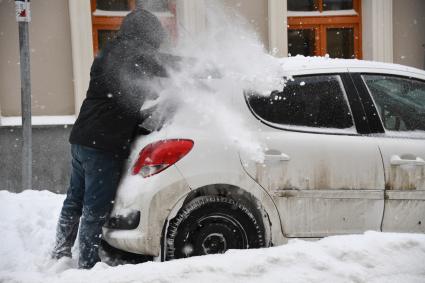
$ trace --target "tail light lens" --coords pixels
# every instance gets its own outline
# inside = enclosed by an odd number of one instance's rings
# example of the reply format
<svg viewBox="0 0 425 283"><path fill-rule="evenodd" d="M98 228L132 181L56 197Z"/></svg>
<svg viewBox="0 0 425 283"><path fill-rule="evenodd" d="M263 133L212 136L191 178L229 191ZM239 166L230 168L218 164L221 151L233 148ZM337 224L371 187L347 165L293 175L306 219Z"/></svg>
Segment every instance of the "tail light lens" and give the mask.
<svg viewBox="0 0 425 283"><path fill-rule="evenodd" d="M139 157L133 167L132 173L133 175L140 174L145 178L159 173L174 164L186 155L192 148L194 143L192 140L182 139L172 139L170 140L165 140L153 143L150 144L143 148L139 154Z"/></svg>

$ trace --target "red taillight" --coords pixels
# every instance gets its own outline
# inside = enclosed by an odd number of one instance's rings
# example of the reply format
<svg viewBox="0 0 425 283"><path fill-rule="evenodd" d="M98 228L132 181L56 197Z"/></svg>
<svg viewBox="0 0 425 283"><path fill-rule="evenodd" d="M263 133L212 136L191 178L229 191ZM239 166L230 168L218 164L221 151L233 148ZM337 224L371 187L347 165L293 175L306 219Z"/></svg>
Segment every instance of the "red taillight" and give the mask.
<svg viewBox="0 0 425 283"><path fill-rule="evenodd" d="M174 139L170 140L165 140L153 143L150 144L143 148L139 154L139 157L133 167L132 174L135 175L140 173L144 178L154 175L164 170L175 163L187 154L192 148L194 143L192 140L180 139Z"/></svg>

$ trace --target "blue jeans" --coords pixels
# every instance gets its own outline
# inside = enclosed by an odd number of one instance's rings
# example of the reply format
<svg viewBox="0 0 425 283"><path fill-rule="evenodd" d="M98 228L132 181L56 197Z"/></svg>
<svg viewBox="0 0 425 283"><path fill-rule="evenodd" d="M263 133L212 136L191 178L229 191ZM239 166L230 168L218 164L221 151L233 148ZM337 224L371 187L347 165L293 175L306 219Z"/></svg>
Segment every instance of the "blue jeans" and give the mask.
<svg viewBox="0 0 425 283"><path fill-rule="evenodd" d="M53 257L58 258L65 256L72 257L71 249L76 239L78 231L79 237L79 268L90 268L100 261L98 250L101 241L102 231L102 227L112 207L122 170L125 160L112 153L80 145L71 144L72 166L70 185L60 215L57 227L56 236L56 243L53 252Z"/></svg>

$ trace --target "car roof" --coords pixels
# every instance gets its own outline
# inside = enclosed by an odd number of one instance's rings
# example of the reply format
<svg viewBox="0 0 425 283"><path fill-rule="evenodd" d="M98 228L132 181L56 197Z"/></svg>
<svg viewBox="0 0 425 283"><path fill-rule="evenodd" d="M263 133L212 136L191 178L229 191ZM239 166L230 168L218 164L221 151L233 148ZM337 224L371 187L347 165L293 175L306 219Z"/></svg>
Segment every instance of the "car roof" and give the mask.
<svg viewBox="0 0 425 283"><path fill-rule="evenodd" d="M345 68L368 69L380 69L396 71L401 72L406 72L413 73L417 74L421 76L425 76L425 71L415 68L398 64L386 63L372 61L353 59L335 59L327 57L305 57L300 55L296 55L298 56L283 58L281 60L282 66L285 70L289 72L296 71L324 69L338 69Z"/></svg>

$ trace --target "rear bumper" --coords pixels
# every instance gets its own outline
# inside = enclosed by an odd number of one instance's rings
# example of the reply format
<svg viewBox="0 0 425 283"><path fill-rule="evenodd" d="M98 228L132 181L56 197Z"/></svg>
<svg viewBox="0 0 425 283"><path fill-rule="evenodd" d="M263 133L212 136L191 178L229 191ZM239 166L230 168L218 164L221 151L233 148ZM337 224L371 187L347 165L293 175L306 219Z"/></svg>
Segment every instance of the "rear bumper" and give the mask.
<svg viewBox="0 0 425 283"><path fill-rule="evenodd" d="M148 240L149 238L145 233L141 231L136 229L132 230L120 230L103 227L103 233L105 241L112 246L121 250L133 253L146 255L157 256L159 255L159 251L153 250Z"/></svg>
<svg viewBox="0 0 425 283"><path fill-rule="evenodd" d="M110 220L103 228L103 239L110 245L121 250L133 253L156 257L160 255L162 231L171 211L175 208L176 204L190 192L190 187L174 165L159 174L148 178L143 178L140 176L127 175L122 181L118 190L113 211L112 211Z"/></svg>

